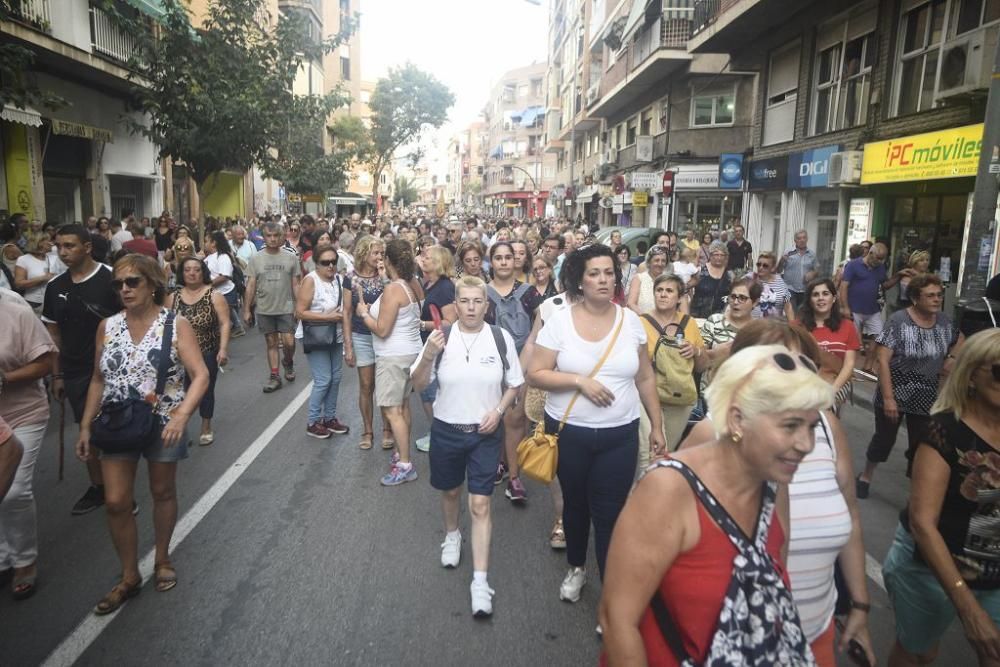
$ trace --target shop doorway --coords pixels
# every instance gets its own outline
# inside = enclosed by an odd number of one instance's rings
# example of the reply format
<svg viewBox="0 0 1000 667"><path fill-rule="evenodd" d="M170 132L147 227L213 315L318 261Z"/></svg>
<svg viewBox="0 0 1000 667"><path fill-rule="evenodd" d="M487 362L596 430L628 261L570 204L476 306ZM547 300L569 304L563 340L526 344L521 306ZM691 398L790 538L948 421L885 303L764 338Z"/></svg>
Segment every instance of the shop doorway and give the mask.
<svg viewBox="0 0 1000 667"><path fill-rule="evenodd" d="M81 217L80 204L80 188L79 181L73 179L53 177L49 177L44 180L45 188L45 220L60 225L80 221Z"/></svg>
<svg viewBox="0 0 1000 667"><path fill-rule="evenodd" d="M946 299L954 295L958 266L961 254L966 212L969 198L968 194L907 196L894 198L892 224L890 230L890 257L894 272L904 268L913 252L926 249L930 254L930 271L938 273L946 285Z"/></svg>
<svg viewBox="0 0 1000 667"><path fill-rule="evenodd" d="M817 228L816 230L815 249L818 265L818 276L831 276L835 269L835 259L839 205L839 200L823 200L818 202Z"/></svg>

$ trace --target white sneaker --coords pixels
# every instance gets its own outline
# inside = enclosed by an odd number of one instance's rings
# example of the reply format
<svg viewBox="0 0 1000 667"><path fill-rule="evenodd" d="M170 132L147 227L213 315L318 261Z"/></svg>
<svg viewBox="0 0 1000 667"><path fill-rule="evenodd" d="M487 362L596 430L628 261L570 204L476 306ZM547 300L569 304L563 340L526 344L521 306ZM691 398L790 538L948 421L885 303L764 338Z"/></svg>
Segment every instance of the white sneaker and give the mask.
<svg viewBox="0 0 1000 667"><path fill-rule="evenodd" d="M442 567L451 568L455 568L459 565L461 554L461 547L462 539L460 533L456 533L454 537L452 534L446 534L445 540L441 546L441 563Z"/></svg>
<svg viewBox="0 0 1000 667"><path fill-rule="evenodd" d="M474 580L470 586L472 612L474 617L479 618L484 618L492 615L493 611L492 604L492 597L496 592L485 583L478 583Z"/></svg>
<svg viewBox="0 0 1000 667"><path fill-rule="evenodd" d="M429 452L430 448L430 436L429 434L421 438L418 438L415 442L415 446L417 450L424 453Z"/></svg>
<svg viewBox="0 0 1000 667"><path fill-rule="evenodd" d="M586 582L586 574L584 569L579 567L572 567L568 571L560 587L560 599L564 601L575 602L579 601L582 589Z"/></svg>

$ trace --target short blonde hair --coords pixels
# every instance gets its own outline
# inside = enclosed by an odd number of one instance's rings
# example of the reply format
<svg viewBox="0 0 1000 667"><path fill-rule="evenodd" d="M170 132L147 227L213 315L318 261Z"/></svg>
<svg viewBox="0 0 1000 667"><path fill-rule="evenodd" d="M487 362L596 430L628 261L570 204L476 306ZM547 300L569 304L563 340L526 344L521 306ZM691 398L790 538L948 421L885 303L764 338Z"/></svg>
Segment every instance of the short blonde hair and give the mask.
<svg viewBox="0 0 1000 667"><path fill-rule="evenodd" d="M758 259L766 259L770 260L772 264L772 269L777 267L778 260L777 255L772 251L766 250L762 251L758 254Z"/></svg>
<svg viewBox="0 0 1000 667"><path fill-rule="evenodd" d="M727 436L727 416L731 407L736 406L750 419L761 414L772 414L796 410L826 410L835 403L832 386L798 360L799 353L793 352L783 345L759 345L744 349L730 356L715 372L705 395L709 410L713 416L713 425L718 438ZM796 360L796 367L788 372L778 366L774 359L777 354L786 354ZM795 387L795 391L789 391L789 387Z"/></svg>
<svg viewBox="0 0 1000 667"><path fill-rule="evenodd" d="M907 261L907 268L914 268L917 263L921 261L930 261L930 253L925 250L917 250L910 255Z"/></svg>
<svg viewBox="0 0 1000 667"><path fill-rule="evenodd" d="M372 235L367 235L358 239L355 244L353 256L354 256L355 266L359 269L363 269L368 256L371 252L373 246L378 246L385 247L385 242L381 239Z"/></svg>
<svg viewBox="0 0 1000 667"><path fill-rule="evenodd" d="M976 370L985 365L1000 362L1000 328L992 328L976 333L968 338L958 354L956 365L940 389L938 396L930 411L931 415L952 411L957 419L961 419L975 395L972 383L972 377Z"/></svg>
<svg viewBox="0 0 1000 667"><path fill-rule="evenodd" d="M455 290L456 300L457 300L460 290L464 288L469 289L479 289L482 293L483 297L487 299L487 291L486 284L481 278L473 276L462 276L455 281Z"/></svg>
<svg viewBox="0 0 1000 667"><path fill-rule="evenodd" d="M454 267L454 260L450 251L443 246L434 245L425 249L427 258L429 259L433 271L441 277L453 278L455 274Z"/></svg>

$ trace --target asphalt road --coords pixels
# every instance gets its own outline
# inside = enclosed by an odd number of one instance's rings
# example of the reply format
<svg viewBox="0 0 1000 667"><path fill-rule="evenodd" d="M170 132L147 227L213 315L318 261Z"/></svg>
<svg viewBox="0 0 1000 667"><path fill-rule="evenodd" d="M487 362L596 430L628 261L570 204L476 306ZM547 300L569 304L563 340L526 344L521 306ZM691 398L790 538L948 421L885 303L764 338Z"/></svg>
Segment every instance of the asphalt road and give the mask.
<svg viewBox="0 0 1000 667"><path fill-rule="evenodd" d="M567 604L557 598L566 560L547 546L553 516L548 491L530 481L528 507L516 508L496 492L490 583L496 591L493 619L477 622L470 615L471 554L466 543L459 570L443 570L438 563L443 533L438 495L429 487L426 455L415 454L420 481L387 489L377 483L389 458L380 449L358 450L357 373L345 368L338 416L351 427L351 434L320 441L306 436L304 394L310 377L304 357L298 355L299 380L268 396L259 391L266 374L261 336L255 333L234 341L228 371L219 379L214 445L194 448L179 469L180 523L173 557L181 583L172 591L160 595L149 585L114 617L101 620L91 615L92 606L116 583L120 572L102 511L75 518L68 511L87 485L84 468L71 454L75 425L67 425L66 480L58 482L57 413L53 417L38 463L35 484L39 513L39 592L30 600L17 603L0 593L0 664L7 666L50 664L113 665L332 664L355 665L595 665L601 646L594 632L600 587L594 570L579 604ZM875 579L906 498L902 437L891 461L880 469L870 498L862 502L867 547ZM881 665L893 640L892 614L884 591L870 581L874 606L870 625ZM846 410L845 421L859 465L872 428L872 415L860 405ZM143 473L137 486L141 555L152 549L151 503ZM957 664L975 664L957 622L943 642L941 654ZM427 422L415 402L415 435L424 434Z"/></svg>

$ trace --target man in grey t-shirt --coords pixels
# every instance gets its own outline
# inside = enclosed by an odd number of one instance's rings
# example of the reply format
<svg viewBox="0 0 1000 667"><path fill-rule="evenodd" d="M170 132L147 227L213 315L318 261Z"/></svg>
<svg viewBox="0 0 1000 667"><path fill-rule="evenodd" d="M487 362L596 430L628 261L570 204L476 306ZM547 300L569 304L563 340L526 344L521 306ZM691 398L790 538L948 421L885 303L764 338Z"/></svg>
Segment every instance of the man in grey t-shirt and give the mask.
<svg viewBox="0 0 1000 667"><path fill-rule="evenodd" d="M267 357L270 370L269 380L263 387L264 393L271 393L283 385L278 372L279 350L279 338L284 351L284 376L287 381L294 381L295 375L293 363L295 348L294 332L296 325L294 316L295 298L301 276L301 270L298 257L291 253L282 251L284 237L281 227L274 223L266 223L263 229L266 247L252 256L248 264L246 294L243 310L243 318L249 324L251 320L251 308L256 303L256 317L259 328L265 336L267 347Z"/></svg>
<svg viewBox="0 0 1000 667"><path fill-rule="evenodd" d="M818 265L816 256L814 251L808 248L808 234L806 230L800 228L794 235L795 246L781 257L777 271L781 275L787 286L790 293L793 309L796 314L806 298L804 294L807 285L818 275Z"/></svg>

